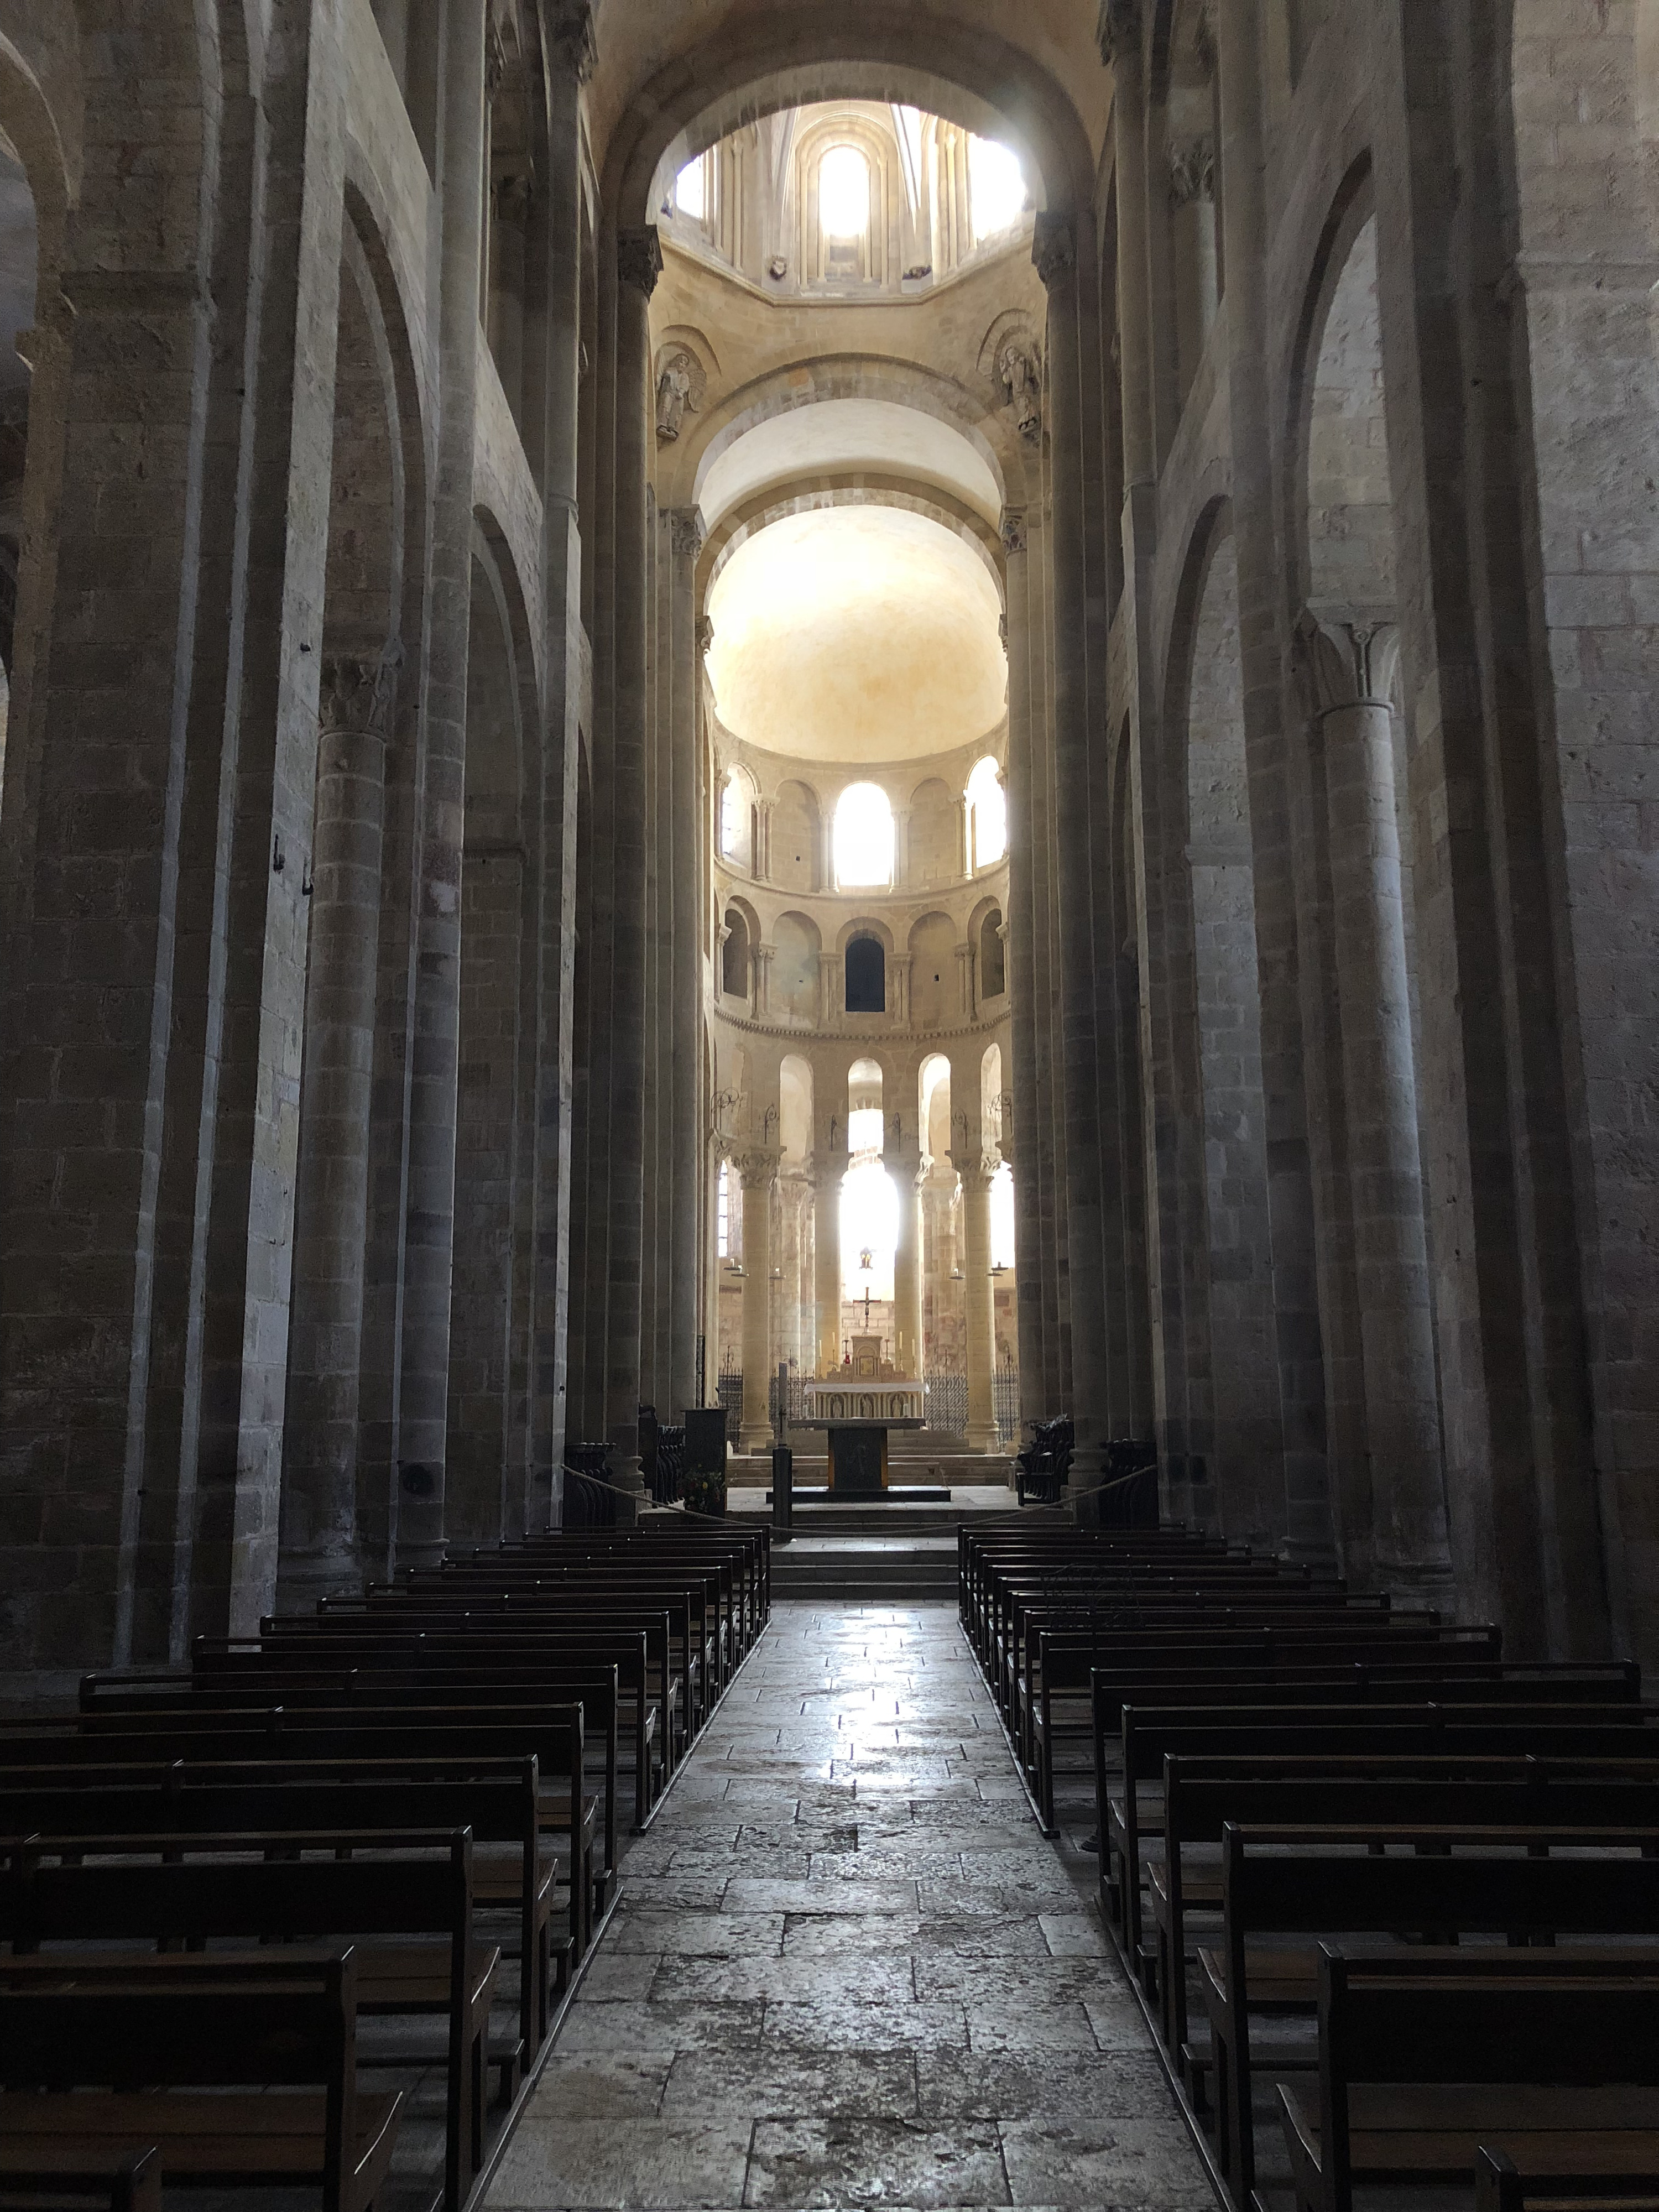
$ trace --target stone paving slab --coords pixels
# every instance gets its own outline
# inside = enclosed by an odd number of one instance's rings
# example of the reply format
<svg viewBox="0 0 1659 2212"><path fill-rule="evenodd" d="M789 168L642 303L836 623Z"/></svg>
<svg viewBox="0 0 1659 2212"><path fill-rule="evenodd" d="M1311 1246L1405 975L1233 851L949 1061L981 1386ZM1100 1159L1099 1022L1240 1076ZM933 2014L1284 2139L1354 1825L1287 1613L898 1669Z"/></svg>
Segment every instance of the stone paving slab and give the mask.
<svg viewBox="0 0 1659 2212"><path fill-rule="evenodd" d="M629 2212L659 2207L706 2212L842 2207L940 2212L1005 2206L1117 2212L1206 2212L1212 2197L1133 2000L1093 1911L1094 1863L1068 1839L1048 1843L1034 1825L952 1606L783 1603L653 1828L625 1857L620 1905L489 2195L490 2212Z"/></svg>

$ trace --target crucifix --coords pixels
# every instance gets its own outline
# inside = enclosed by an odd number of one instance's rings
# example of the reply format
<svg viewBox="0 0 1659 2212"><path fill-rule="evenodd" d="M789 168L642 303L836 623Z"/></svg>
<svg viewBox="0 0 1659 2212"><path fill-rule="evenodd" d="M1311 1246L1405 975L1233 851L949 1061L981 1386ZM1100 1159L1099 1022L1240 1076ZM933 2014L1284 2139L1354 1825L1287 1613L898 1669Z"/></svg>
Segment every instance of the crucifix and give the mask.
<svg viewBox="0 0 1659 2212"><path fill-rule="evenodd" d="M866 1248L860 1250L860 1267L866 1276L866 1290L864 1295L864 1316L866 1334L869 1331L872 1294L871 1277L873 1266L873 1256L872 1249Z"/></svg>

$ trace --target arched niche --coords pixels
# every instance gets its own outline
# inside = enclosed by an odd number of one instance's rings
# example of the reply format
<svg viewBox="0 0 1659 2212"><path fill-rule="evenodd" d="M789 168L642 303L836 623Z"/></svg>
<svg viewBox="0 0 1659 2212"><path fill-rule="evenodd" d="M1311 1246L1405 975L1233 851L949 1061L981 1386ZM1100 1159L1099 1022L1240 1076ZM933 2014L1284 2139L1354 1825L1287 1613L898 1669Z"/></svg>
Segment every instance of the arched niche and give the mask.
<svg viewBox="0 0 1659 2212"><path fill-rule="evenodd" d="M819 959L822 939L816 924L806 915L792 912L781 915L773 929L774 955L771 980L771 1012L796 1021L816 1021L819 1001Z"/></svg>
<svg viewBox="0 0 1659 2212"><path fill-rule="evenodd" d="M740 905L735 902L727 907L723 916L723 939L720 948L720 990L726 998L746 1003L750 995L752 942L747 914Z"/></svg>
<svg viewBox="0 0 1659 2212"><path fill-rule="evenodd" d="M1002 909L994 904L985 910L977 925L975 942L978 993L981 1000L998 1000L1006 994L1006 951Z"/></svg>
<svg viewBox="0 0 1659 2212"><path fill-rule="evenodd" d="M809 785L797 780L787 780L780 785L773 804L771 836L770 881L786 890L809 892L820 889L821 815L817 796Z"/></svg>
<svg viewBox="0 0 1659 2212"><path fill-rule="evenodd" d="M755 869L757 785L746 768L735 764L728 769L720 789L717 834L719 855L731 868L752 876Z"/></svg>
<svg viewBox="0 0 1659 2212"><path fill-rule="evenodd" d="M957 793L939 777L928 777L914 789L910 799L908 842L909 880L914 886L924 889L955 882L961 875L961 805Z"/></svg>
<svg viewBox="0 0 1659 2212"><path fill-rule="evenodd" d="M939 911L921 917L911 929L908 947L911 959L910 984L910 1011L913 1025L921 1029L943 1027L960 1014L960 994L957 974L957 927L949 915Z"/></svg>

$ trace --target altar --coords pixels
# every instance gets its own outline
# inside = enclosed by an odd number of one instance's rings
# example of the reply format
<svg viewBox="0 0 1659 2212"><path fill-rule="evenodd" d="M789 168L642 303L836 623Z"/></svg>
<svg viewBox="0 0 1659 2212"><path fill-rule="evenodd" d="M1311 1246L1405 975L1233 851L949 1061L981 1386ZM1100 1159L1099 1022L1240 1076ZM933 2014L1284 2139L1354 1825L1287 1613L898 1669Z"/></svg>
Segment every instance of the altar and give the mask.
<svg viewBox="0 0 1659 2212"><path fill-rule="evenodd" d="M804 1418L795 1425L827 1431L829 1486L832 1497L880 1498L889 1487L888 1434L892 1430L916 1430L925 1425L922 1382L901 1377L882 1360L880 1339L854 1337L844 1369L831 1377L806 1379L803 1383Z"/></svg>

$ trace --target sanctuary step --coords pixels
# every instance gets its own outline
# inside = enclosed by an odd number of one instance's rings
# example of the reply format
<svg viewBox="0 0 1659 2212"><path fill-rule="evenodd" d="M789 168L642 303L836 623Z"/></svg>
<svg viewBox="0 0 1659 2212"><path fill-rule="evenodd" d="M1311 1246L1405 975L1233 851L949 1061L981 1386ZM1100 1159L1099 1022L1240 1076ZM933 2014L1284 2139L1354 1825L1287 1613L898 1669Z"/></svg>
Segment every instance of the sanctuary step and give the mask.
<svg viewBox="0 0 1659 2212"><path fill-rule="evenodd" d="M894 1486L948 1489L954 1494L963 1489L1001 1488L1012 1494L1012 1459L1006 1455L970 1454L957 1441L953 1450L943 1450L937 1442L928 1453L901 1453L896 1448L900 1435L895 1431L890 1445L890 1475ZM772 1475L770 1454L740 1455L733 1451L728 1457L728 1486L732 1491L770 1489ZM827 1455L814 1438L814 1449L794 1445L793 1474L797 1491L823 1488L827 1481Z"/></svg>
<svg viewBox="0 0 1659 2212"><path fill-rule="evenodd" d="M879 1602L951 1597L957 1589L957 1553L955 1536L826 1536L798 1534L788 1545L775 1545L771 1554L771 1583L775 1597L803 1599L835 1598Z"/></svg>

